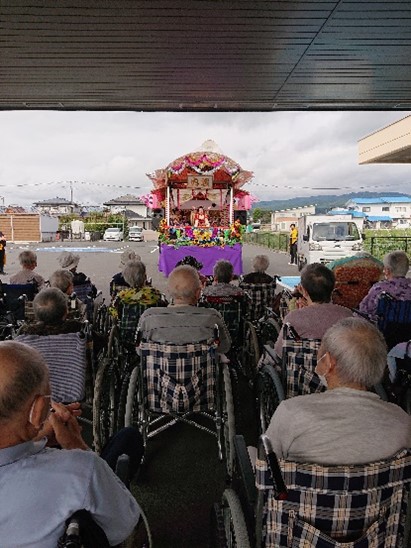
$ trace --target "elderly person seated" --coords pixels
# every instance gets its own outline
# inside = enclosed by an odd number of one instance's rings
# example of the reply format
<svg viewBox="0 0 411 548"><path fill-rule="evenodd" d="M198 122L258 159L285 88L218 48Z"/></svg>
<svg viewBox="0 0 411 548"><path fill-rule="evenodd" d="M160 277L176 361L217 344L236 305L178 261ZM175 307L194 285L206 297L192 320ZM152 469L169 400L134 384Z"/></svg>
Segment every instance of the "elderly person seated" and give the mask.
<svg viewBox="0 0 411 548"><path fill-rule="evenodd" d="M242 296L244 293L242 289L235 285L231 284L234 274L233 266L229 261L221 259L216 262L213 271L214 280L213 284L204 288L203 293L204 297L210 296L217 297L238 296Z"/></svg>
<svg viewBox="0 0 411 548"><path fill-rule="evenodd" d="M85 320L87 316L87 306L74 295L73 273L68 270L61 269L56 271L50 276L49 281L50 287L59 289L67 296L69 307L69 312L68 314L70 318L77 318L81 320Z"/></svg>
<svg viewBox="0 0 411 548"><path fill-rule="evenodd" d="M44 278L39 274L35 270L37 266L37 254L30 250L25 250L20 253L18 257L20 264L22 268L19 272L14 275L10 277L10 284L35 284L39 290L44 286L45 282Z"/></svg>
<svg viewBox="0 0 411 548"><path fill-rule="evenodd" d="M110 293L111 297L115 296L119 290L120 290L130 286L126 281L123 276L123 272L121 271L113 276L110 282ZM120 268L123 270L126 264L130 261L141 261L140 255L136 254L134 250L129 249L124 251L121 255L120 260Z"/></svg>
<svg viewBox="0 0 411 548"><path fill-rule="evenodd" d="M57 288L46 288L37 294L33 302L34 318L36 320L32 323L22 325L19 331L19 335L25 334L36 335L54 335L66 333L75 333L79 331L83 328L82 322L72 319L67 319L68 313L68 304L67 295Z"/></svg>
<svg viewBox="0 0 411 548"><path fill-rule="evenodd" d="M360 312L367 315L373 320L377 319L376 315L379 298L384 291L394 298L400 300L411 300L411 278L406 278L409 268L409 260L407 254L402 251L395 251L385 255L383 260L385 280L378 282L372 286L369 292L360 303L359 308Z"/></svg>
<svg viewBox="0 0 411 548"><path fill-rule="evenodd" d="M267 255L257 255L253 260L252 265L254 271L248 274L243 277L242 282L248 284L270 284L273 282L273 278L269 275L266 272L270 264L269 260Z"/></svg>
<svg viewBox="0 0 411 548"><path fill-rule="evenodd" d="M219 312L211 308L200 308L196 306L201 294L201 284L196 270L192 266L184 265L175 268L171 273L168 279L168 289L173 303L167 307L150 308L143 313L140 319L139 328L143 338L151 340L155 342L181 345L212 340L214 336L214 326L218 325L220 342L217 350L221 353L229 352L231 341L229 333L222 317Z"/></svg>
<svg viewBox="0 0 411 548"><path fill-rule="evenodd" d="M95 297L97 293L96 287L91 283L90 278L86 276L83 272L77 272L78 262L79 264L80 257L79 255L71 252L64 251L58 259L62 269L65 269L71 271L73 275L73 285L78 286L90 283L92 291L92 296Z"/></svg>
<svg viewBox="0 0 411 548"><path fill-rule="evenodd" d="M347 318L336 323L325 333L319 351L316 371L328 388L326 392L295 397L281 402L274 414L266 433L272 443L276 456L293 461L308 462L329 465L340 465L361 464L387 459L403 448L411 448L411 417L395 404L382 401L378 395L368 390L381 381L387 362L386 345L381 333L369 322L361 318Z"/></svg>
<svg viewBox="0 0 411 548"><path fill-rule="evenodd" d="M331 303L331 298L335 283L335 274L324 265L319 263L313 263L305 267L301 274L301 293L308 306L293 310L286 315L283 322L289 324L293 327L300 337L310 339L321 339L328 328L341 319L352 316L351 310L342 306ZM282 333L281 331L275 345L275 351L278 356L282 356Z"/></svg>
<svg viewBox="0 0 411 548"><path fill-rule="evenodd" d="M121 309L124 304L132 305L137 304L145 306L166 306L167 304L160 291L153 287L147 284L146 269L145 265L139 260L128 261L122 272L124 278L130 289L124 289L118 292L113 301L112 306L112 313L114 309L121 316Z"/></svg>
<svg viewBox="0 0 411 548"><path fill-rule="evenodd" d="M56 547L65 527L65 522L76 510L85 509L105 532L111 545L117 545L130 535L139 519L140 511L138 504L128 490L118 479L108 464L88 448L82 437L76 417L79 413L78 403L68 407L51 402L48 370L39 352L22 344L12 341L0 342L0 447L2 518L0 522L1 546ZM134 444L140 443L140 455L136 454L130 439L125 444L123 435L121 444L117 438L115 451L118 455L131 449L130 460L141 458L141 439L134 438ZM49 444L58 444L62 449L49 448Z"/></svg>

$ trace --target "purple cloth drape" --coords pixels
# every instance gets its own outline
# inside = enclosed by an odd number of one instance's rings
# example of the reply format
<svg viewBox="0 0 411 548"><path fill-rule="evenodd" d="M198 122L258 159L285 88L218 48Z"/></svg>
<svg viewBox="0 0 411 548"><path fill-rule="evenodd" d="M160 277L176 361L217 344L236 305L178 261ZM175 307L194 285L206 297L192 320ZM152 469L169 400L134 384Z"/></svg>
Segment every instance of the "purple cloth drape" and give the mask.
<svg viewBox="0 0 411 548"><path fill-rule="evenodd" d="M165 244L161 244L158 268L164 274L168 276L178 262L188 255L195 257L203 266L201 273L205 275L212 275L214 266L217 260L222 259L230 261L233 265L235 274L239 275L243 273L242 260L242 244L237 244L223 247L215 246L206 248L195 246L182 246L178 248Z"/></svg>

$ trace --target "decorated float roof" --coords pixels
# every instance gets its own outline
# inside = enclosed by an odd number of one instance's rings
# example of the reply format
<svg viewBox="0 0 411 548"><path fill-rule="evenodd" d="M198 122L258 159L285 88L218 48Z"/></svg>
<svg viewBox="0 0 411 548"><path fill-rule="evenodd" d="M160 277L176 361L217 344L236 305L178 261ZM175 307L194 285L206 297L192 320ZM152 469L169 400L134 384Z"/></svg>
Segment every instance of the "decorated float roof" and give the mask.
<svg viewBox="0 0 411 548"><path fill-rule="evenodd" d="M192 174L207 175L212 175L215 182L226 182L233 185L235 189L239 189L253 178L253 172L249 171L243 170L239 164L227 156L223 155L217 144L212 140L208 140L203 143L199 149L178 158L170 163L163 169L159 169L147 174L149 178L153 183L155 189L161 189L166 187L171 182L182 182L187 181L187 176Z"/></svg>

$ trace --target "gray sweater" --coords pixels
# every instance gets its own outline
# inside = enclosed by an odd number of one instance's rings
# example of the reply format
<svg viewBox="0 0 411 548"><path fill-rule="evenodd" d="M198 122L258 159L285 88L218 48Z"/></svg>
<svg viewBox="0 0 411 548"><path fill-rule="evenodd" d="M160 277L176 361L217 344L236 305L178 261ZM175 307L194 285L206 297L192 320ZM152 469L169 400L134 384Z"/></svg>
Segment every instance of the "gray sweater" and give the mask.
<svg viewBox="0 0 411 548"><path fill-rule="evenodd" d="M213 338L214 334L214 326L217 324L219 331L220 344L217 350L221 353L225 353L230 349L231 343L231 338L223 319L221 315L217 310L210 308L200 308L193 306L187 305L185 306L177 306L159 307L151 308L145 311L140 318L139 326L144 339L149 339L155 342L175 344L186 344L207 341Z"/></svg>
<svg viewBox="0 0 411 548"><path fill-rule="evenodd" d="M282 402L276 410L266 433L270 439L277 456L291 461L310 462L327 465L350 464L363 464L388 458L403 448L411 448L411 417L397 405L382 401L377 394L348 388L336 388L322 393L295 397Z"/></svg>

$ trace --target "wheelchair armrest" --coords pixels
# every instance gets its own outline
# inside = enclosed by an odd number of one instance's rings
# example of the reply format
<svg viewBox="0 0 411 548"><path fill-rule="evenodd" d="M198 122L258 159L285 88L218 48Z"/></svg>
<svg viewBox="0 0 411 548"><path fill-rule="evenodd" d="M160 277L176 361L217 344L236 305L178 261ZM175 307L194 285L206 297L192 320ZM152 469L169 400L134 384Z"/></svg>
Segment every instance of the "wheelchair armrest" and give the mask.
<svg viewBox="0 0 411 548"><path fill-rule="evenodd" d="M244 487L247 502L252 509L257 501L257 491L255 483L255 476L252 464L250 460L245 440L243 435L235 435L234 440L235 459L242 484Z"/></svg>

